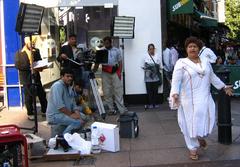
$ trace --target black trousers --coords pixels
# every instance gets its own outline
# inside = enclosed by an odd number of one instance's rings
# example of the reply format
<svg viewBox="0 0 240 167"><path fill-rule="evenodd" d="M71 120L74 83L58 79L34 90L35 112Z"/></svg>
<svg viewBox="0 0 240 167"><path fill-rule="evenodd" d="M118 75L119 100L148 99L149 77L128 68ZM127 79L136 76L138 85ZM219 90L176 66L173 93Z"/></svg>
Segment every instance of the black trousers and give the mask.
<svg viewBox="0 0 240 167"><path fill-rule="evenodd" d="M170 82L172 78L172 72L169 72L164 70L163 73L163 94L165 99L166 99L170 96L169 95L171 88L171 83Z"/></svg>
<svg viewBox="0 0 240 167"><path fill-rule="evenodd" d="M159 88L158 82L146 82L146 87L148 100L148 104L151 105L156 105L158 90L158 86Z"/></svg>
<svg viewBox="0 0 240 167"><path fill-rule="evenodd" d="M27 113L28 115L32 115L34 114L33 109L33 96L38 97L41 105L41 109L42 113L46 113L47 105L46 93L43 88L41 81L39 83L39 81L35 83L35 88L31 85L33 84L27 84L23 85L24 97L24 99L25 105L27 109Z"/></svg>

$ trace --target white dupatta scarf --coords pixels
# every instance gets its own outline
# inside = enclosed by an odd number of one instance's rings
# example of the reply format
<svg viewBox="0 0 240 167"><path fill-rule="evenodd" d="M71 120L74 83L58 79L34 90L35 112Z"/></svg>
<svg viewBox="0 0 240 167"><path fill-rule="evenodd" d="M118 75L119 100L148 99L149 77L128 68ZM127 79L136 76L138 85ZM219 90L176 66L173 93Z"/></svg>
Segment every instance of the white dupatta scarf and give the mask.
<svg viewBox="0 0 240 167"><path fill-rule="evenodd" d="M207 60L203 58L200 57L200 63L197 64L190 60L191 59L186 58L182 59L182 62L196 72L197 72L200 77L203 77L205 75L205 71L207 64Z"/></svg>
<svg viewBox="0 0 240 167"><path fill-rule="evenodd" d="M205 73L205 70L208 64L208 60L205 58L199 57L200 59L200 63L197 64L192 61L188 58L184 58L180 60L182 63L189 67L197 73L201 78L204 77ZM178 109L178 105L177 107L175 103L174 105L173 99L170 93L169 101L169 105L172 110L174 110Z"/></svg>

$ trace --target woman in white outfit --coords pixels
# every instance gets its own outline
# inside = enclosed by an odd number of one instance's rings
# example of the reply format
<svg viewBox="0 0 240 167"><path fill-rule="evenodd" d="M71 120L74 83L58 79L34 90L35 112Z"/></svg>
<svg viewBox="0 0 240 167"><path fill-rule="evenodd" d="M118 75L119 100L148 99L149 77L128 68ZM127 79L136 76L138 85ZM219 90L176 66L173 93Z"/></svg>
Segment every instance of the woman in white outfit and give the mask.
<svg viewBox="0 0 240 167"><path fill-rule="evenodd" d="M173 104L178 107L178 122L181 130L184 136L185 141L188 148L190 152L190 157L193 161L198 159L197 149L200 147L206 147L207 145L206 141L202 138L211 133L215 122L215 105L210 92L210 86L211 84L218 89L224 89L227 95L232 95L232 90L231 86L226 86L214 73L208 59L204 57L200 57L198 56L201 46L201 42L198 38L194 37L188 37L185 42L185 47L187 54L187 58L182 58L178 60L174 68L172 80L172 86L170 94L170 98L172 98Z"/></svg>

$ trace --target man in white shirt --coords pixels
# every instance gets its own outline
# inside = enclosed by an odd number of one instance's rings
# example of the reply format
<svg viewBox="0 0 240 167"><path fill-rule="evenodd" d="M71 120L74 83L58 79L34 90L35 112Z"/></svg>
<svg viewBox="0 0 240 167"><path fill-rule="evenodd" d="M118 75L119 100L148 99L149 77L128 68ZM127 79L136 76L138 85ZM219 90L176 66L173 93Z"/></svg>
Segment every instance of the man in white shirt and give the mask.
<svg viewBox="0 0 240 167"><path fill-rule="evenodd" d="M172 72L173 71L172 56L169 48L169 44L167 42L166 47L163 52L163 80L164 84L163 85L163 90L166 98L167 97L168 97L170 90L171 86Z"/></svg>
<svg viewBox="0 0 240 167"><path fill-rule="evenodd" d="M171 61L172 63L172 60L170 50L168 47L166 47L163 52L163 67L164 71L171 72L173 70L172 65Z"/></svg>
<svg viewBox="0 0 240 167"><path fill-rule="evenodd" d="M176 48L176 45L175 45L170 48L171 60L172 60L171 63L173 64L170 64L174 67L178 59L179 55L179 54Z"/></svg>
<svg viewBox="0 0 240 167"><path fill-rule="evenodd" d="M209 48L208 48L205 46L203 46L200 51L199 54L200 57L206 57L209 61L211 63L215 63L217 58L217 57L213 51Z"/></svg>

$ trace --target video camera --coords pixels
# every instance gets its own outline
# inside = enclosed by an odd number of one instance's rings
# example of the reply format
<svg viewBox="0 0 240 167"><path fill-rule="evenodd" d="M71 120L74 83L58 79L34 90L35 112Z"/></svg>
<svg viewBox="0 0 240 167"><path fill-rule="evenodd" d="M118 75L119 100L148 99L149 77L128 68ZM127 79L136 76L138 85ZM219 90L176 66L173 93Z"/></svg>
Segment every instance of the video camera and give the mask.
<svg viewBox="0 0 240 167"><path fill-rule="evenodd" d="M92 49L89 49L80 45L77 46L77 51L75 52L76 56L76 57L74 61L75 61L83 66L85 70L90 71L91 69L92 64L96 62L95 53L96 52Z"/></svg>
<svg viewBox="0 0 240 167"><path fill-rule="evenodd" d="M84 63L94 63L96 61L95 57L96 55L94 50L90 49L77 48L76 57L76 58L78 61L78 62L86 64Z"/></svg>
<svg viewBox="0 0 240 167"><path fill-rule="evenodd" d="M92 63L90 64L95 63L100 63L98 64L108 63L108 50L104 49L98 50L89 49L81 46L82 45L78 45L76 54L77 56L77 58L76 58L79 63L87 64Z"/></svg>

